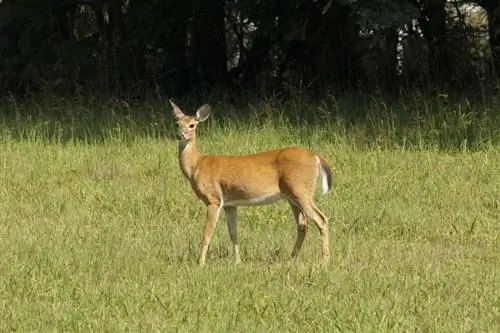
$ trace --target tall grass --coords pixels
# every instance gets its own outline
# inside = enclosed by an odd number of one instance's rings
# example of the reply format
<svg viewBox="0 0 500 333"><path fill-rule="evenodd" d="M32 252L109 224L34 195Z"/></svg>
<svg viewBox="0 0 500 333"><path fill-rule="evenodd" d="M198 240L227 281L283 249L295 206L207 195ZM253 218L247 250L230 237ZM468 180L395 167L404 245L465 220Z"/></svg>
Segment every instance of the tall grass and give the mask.
<svg viewBox="0 0 500 333"><path fill-rule="evenodd" d="M472 102L466 99L451 101L445 96L425 98L417 94L389 103L380 97L366 96L352 96L337 98L333 94L320 101L313 101L304 97L289 100L269 99L250 101L244 108L227 103L214 102L213 126L210 130L227 126L264 128L268 127L287 128L306 137L318 131L327 140L342 140L361 148L437 148L447 150L476 150L500 143L500 101L494 96L490 102ZM119 100L103 101L97 100L71 100L49 99L19 103L11 98L0 105L0 125L4 139L19 139L50 140L54 142L65 142L73 140L92 142L107 139L122 139L140 136L160 138L172 135L171 111L166 101L154 100L134 104ZM189 99L180 103L193 112L198 105Z"/></svg>
<svg viewBox="0 0 500 333"><path fill-rule="evenodd" d="M307 330L334 332L491 332L500 331L500 223L500 119L494 105L453 102L440 98L433 100L407 99L388 104L379 98L329 98L315 103L303 97L289 101L269 100L257 101L242 108L211 100L214 119L199 125L199 149L206 153L245 154L293 144L304 145L322 153L334 163L334 190L318 199L319 206L330 217L333 264L321 268L319 233L311 227L296 265L288 264L295 236L293 221L287 203L240 209L239 230L243 264L234 267L224 216L220 218L204 269L197 266L204 210L179 170L171 109L163 102L130 103L50 100L19 103L12 99L1 104L0 139L0 331L199 332L297 332ZM187 100L178 102L188 112L195 112L196 103Z"/></svg>

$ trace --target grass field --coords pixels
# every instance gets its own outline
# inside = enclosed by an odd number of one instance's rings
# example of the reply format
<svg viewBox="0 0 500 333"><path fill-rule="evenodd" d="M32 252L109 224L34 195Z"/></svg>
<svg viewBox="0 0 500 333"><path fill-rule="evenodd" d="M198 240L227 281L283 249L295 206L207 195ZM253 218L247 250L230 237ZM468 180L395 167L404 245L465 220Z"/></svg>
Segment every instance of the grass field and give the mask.
<svg viewBox="0 0 500 333"><path fill-rule="evenodd" d="M206 153L245 154L293 144L304 145L322 153L335 164L334 191L317 197L319 206L330 218L332 264L322 268L318 230L311 228L296 264L288 264L295 237L295 226L286 202L269 206L240 209L239 232L243 264L234 266L224 215L219 221L204 268L198 266L204 208L181 175L177 159L177 144L170 136L170 110L164 107L165 121L147 120L140 124L120 114L99 128L99 120L68 117L61 121L26 116L6 117L1 121L0 166L0 331L39 332L57 331L106 332L230 332L305 332L500 332L500 172L499 117L477 120L468 111L437 119L427 117L417 124L401 124L386 115L372 118L368 123L350 125L341 119L328 118L319 126L298 126L284 121L262 120L262 113L242 122L216 120L200 125L199 148Z"/></svg>

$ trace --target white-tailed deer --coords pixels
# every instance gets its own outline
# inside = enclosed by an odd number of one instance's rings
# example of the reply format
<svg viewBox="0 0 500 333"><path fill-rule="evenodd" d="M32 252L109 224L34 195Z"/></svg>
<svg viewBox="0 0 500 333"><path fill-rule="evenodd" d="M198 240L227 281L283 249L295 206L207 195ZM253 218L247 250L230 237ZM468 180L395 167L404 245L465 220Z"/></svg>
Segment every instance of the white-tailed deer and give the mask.
<svg viewBox="0 0 500 333"><path fill-rule="evenodd" d="M329 263L330 257L328 219L315 205L314 198L317 181L320 177L324 193L328 192L332 184L332 174L330 165L323 157L306 149L298 147L290 147L244 156L203 155L198 150L196 144L196 131L198 123L207 119L210 114L210 106L206 104L198 109L195 116L187 116L174 102L170 101L178 127L179 149L179 163L183 174L189 180L196 196L207 206L203 236L203 244L199 261L202 266L205 262L206 255L221 209L226 212L228 229L233 248L235 262L240 263L240 257L237 233L237 206L260 205L269 204L283 198L289 202L297 227L297 237L292 253L293 260L297 257L307 232L307 217L314 221L322 237L322 251L324 263Z"/></svg>

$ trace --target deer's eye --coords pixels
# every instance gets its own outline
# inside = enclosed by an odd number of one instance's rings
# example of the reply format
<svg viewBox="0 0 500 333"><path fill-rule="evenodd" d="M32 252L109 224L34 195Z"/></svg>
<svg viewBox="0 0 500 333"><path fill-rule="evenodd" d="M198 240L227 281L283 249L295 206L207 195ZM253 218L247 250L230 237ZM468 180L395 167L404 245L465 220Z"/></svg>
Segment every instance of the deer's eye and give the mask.
<svg viewBox="0 0 500 333"><path fill-rule="evenodd" d="M189 127L190 128L194 128L195 125L194 124L190 124Z"/></svg>

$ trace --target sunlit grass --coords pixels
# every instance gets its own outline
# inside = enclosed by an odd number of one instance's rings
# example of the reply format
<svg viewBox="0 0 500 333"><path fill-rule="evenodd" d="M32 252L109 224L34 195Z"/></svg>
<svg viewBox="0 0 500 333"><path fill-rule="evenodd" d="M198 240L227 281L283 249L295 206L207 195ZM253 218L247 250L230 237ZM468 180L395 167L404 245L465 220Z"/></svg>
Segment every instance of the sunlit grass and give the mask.
<svg viewBox="0 0 500 333"><path fill-rule="evenodd" d="M500 151L494 126L470 123L472 142L482 142L472 150L460 140L440 135L441 126L428 129L396 124L381 116L377 125L351 123L330 116L321 124L307 127L254 114L251 122L223 120L221 107L214 109L215 119L200 126L199 149L207 153L244 154L297 143L323 153L334 163L334 190L318 199L319 206L329 216L333 259L330 266L322 269L319 233L311 227L296 265L288 264L296 232L287 203L240 209L239 230L243 264L234 267L224 215L219 220L205 268L198 267L204 209L181 174L178 164L176 142L169 138L171 127L168 108L158 109L141 120L119 114L99 121L81 122L62 117L59 123L20 116L17 122L4 118L0 153L0 331L91 331L274 332L311 330L330 332L360 331L425 332L494 332L500 330ZM419 141L408 133L422 133ZM456 138L466 133L457 129ZM267 105L254 106L262 111Z"/></svg>

